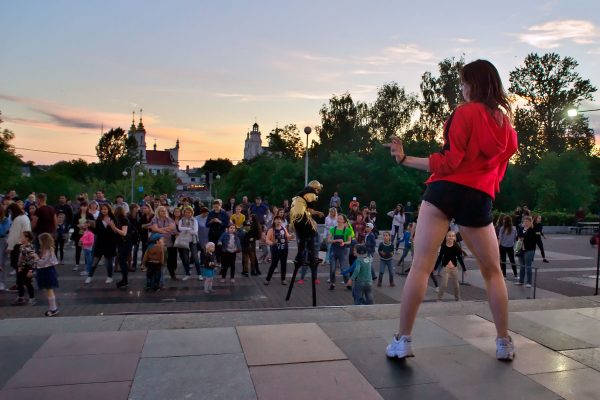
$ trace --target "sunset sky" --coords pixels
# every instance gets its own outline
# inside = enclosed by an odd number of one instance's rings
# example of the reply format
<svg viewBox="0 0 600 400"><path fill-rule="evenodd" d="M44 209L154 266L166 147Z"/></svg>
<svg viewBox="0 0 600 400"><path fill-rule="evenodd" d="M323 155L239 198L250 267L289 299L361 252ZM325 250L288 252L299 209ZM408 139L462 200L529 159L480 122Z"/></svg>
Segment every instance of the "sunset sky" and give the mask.
<svg viewBox="0 0 600 400"><path fill-rule="evenodd" d="M351 0L259 1L158 1L154 0L96 1L20 1L1 1L0 18L3 30L0 49L0 109L5 127L17 134L14 143L25 159L42 165L79 157L21 150L25 148L93 156L102 128L129 127L133 112L142 108L149 148L155 140L159 149L173 147L177 138L181 139L180 166L201 166L207 158L225 157L240 161L247 130L257 120L264 138L278 124L319 125L318 109L333 95L349 92L354 99L373 102L378 87L392 80L416 93L424 71L435 71L437 62L447 57L464 55L467 61L483 57L495 63L508 87L508 73L531 52L555 52L579 60L578 72L600 89L600 2L583 0L486 2L480 1L359 1ZM590 114L593 128L600 134L600 112ZM596 94L595 101L582 105L586 108L600 108L600 94ZM95 161L95 157L84 157L85 161Z"/></svg>

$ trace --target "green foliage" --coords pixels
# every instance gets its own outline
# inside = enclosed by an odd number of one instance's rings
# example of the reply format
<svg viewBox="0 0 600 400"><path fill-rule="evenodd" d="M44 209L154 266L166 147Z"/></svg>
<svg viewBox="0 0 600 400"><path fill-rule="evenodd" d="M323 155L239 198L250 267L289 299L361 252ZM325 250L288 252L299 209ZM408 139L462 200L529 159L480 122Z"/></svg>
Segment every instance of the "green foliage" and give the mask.
<svg viewBox="0 0 600 400"><path fill-rule="evenodd" d="M218 158L216 159L210 159L206 161L202 168L203 171L210 172L216 172L221 175L227 174L233 167L233 163L229 159L225 158Z"/></svg>
<svg viewBox="0 0 600 400"><path fill-rule="evenodd" d="M416 96L412 94L408 94L403 87L399 87L396 82L390 82L383 85L378 91L377 99L370 108L369 113L371 124L371 128L376 139L383 142L389 141L392 136L403 135L409 128L412 122L412 117L418 106L418 101Z"/></svg>
<svg viewBox="0 0 600 400"><path fill-rule="evenodd" d="M121 127L111 130L103 134L96 147L96 152L100 163L94 165L94 170L93 175L110 183L114 182L120 178L123 171L140 159L137 153L137 141L133 136L129 137Z"/></svg>
<svg viewBox="0 0 600 400"><path fill-rule="evenodd" d="M575 151L569 151L559 155L552 153L547 153L527 176L527 182L532 187L535 198L535 207L545 210L574 210L581 206L587 208L594 198L598 188L592 184L590 167L586 157Z"/></svg>
<svg viewBox="0 0 600 400"><path fill-rule="evenodd" d="M510 73L510 91L518 96L526 102L526 107L515 114L515 126L520 134L522 146L519 162L529 166L547 152L562 153L570 149L576 149L585 154L590 154L594 144L593 130L589 126L587 116L581 115L572 119L566 115L566 110L586 100L593 100L593 93L597 91L590 81L582 78L575 70L578 65L577 61L570 57L561 58L556 52L540 55L532 53L526 56L523 66L517 68Z"/></svg>
<svg viewBox="0 0 600 400"><path fill-rule="evenodd" d="M267 138L269 145L270 151L290 159L298 159L302 158L305 150L299 130L295 124L285 125L284 128L277 128L273 130L268 134Z"/></svg>
<svg viewBox="0 0 600 400"><path fill-rule="evenodd" d="M576 221L574 212L556 211L532 210L533 215L542 215L542 221L544 226L576 226ZM498 220L499 215L513 215L513 211L505 212L507 211L494 210L493 215L494 222ZM584 217L584 222L598 222L598 216L590 213Z"/></svg>
<svg viewBox="0 0 600 400"><path fill-rule="evenodd" d="M20 168L23 163L22 162L19 155L16 154L14 147L11 142L14 138L14 133L9 130L5 129L0 131L0 192L11 190L12 183L16 177L21 175ZM0 117L0 124L2 123L2 119Z"/></svg>

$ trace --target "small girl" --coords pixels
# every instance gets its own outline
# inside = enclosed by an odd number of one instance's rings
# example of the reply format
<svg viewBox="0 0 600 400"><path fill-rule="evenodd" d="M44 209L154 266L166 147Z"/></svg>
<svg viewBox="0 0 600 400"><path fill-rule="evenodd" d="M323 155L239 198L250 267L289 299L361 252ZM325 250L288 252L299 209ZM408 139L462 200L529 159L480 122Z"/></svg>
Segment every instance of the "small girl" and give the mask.
<svg viewBox="0 0 600 400"><path fill-rule="evenodd" d="M241 243L237 233L236 225L232 223L228 227L226 232L221 235L217 244L221 247L221 283L224 283L229 268L230 270L230 282L235 284L235 268L236 254L241 252Z"/></svg>
<svg viewBox="0 0 600 400"><path fill-rule="evenodd" d="M24 297L25 287L27 288L29 299L29 304L33 306L36 302L33 285L32 286L33 270L38 257L32 245L34 239L32 231L25 231L21 234L20 241L19 256L17 266L17 282L18 298L11 304L16 305L23 305L27 302Z"/></svg>
<svg viewBox="0 0 600 400"><path fill-rule="evenodd" d="M212 288L214 274L214 270L217 264L216 260L215 251L215 244L212 242L208 242L206 245L206 251L203 258L202 263L202 275L204 278L204 293L208 294L215 292Z"/></svg>
<svg viewBox="0 0 600 400"><path fill-rule="evenodd" d="M403 252L399 261L398 262L398 266L402 265L402 269L404 273L404 260L410 251L412 257L414 254L412 243L412 239L413 223L409 223L406 230L404 232L401 241L404 245Z"/></svg>
<svg viewBox="0 0 600 400"><path fill-rule="evenodd" d="M391 287L395 287L394 279L393 266L392 264L394 252L394 245L392 241L391 236L389 232L383 232L383 242L379 243L378 251L380 258L380 269L377 286L381 288L383 277L387 268L389 275L389 283Z"/></svg>
<svg viewBox="0 0 600 400"><path fill-rule="evenodd" d="M95 237L92 231L95 222L88 219L85 223L84 232L82 236L79 241L78 245L83 249L86 268L86 276L90 274L92 269L93 263L93 248Z"/></svg>
<svg viewBox="0 0 600 400"><path fill-rule="evenodd" d="M166 262L166 252L164 248L164 243L162 235L159 233L153 233L148 240L148 247L142 259L142 265L146 270L146 290L150 290L159 291L161 286L162 269Z"/></svg>
<svg viewBox="0 0 600 400"><path fill-rule="evenodd" d="M58 315L59 311L57 305L54 289L59 287L57 272L55 266L58 262L55 252L55 245L53 237L48 233L43 233L38 236L40 247L40 257L36 264L36 276L37 284L40 290L45 290L50 309L44 313L46 317L52 317Z"/></svg>
<svg viewBox="0 0 600 400"><path fill-rule="evenodd" d="M436 264L440 262L442 266L441 279L441 285L438 292L438 300L442 299L448 283L449 278L453 278L454 296L456 301L460 301L460 288L458 270L458 265L459 263L466 274L466 269L463 258L463 253L461 248L456 241L456 233L453 231L448 231L445 242L441 246L439 255Z"/></svg>
<svg viewBox="0 0 600 400"><path fill-rule="evenodd" d="M67 239L68 231L69 228L65 221L65 214L61 213L57 215L57 232L55 244L55 248L54 250L55 254L59 256L60 264L63 265L64 255L64 246Z"/></svg>

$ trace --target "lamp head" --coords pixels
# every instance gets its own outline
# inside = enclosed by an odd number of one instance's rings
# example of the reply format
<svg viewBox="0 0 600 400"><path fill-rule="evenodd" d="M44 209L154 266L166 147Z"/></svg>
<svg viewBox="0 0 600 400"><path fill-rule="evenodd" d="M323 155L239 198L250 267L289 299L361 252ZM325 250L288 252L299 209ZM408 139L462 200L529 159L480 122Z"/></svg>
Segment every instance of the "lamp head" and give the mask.
<svg viewBox="0 0 600 400"><path fill-rule="evenodd" d="M128 175L128 172L127 171L123 171L122 174L124 177Z"/></svg>
<svg viewBox="0 0 600 400"><path fill-rule="evenodd" d="M308 127L308 126L304 128L304 133L307 135L309 135L311 132L312 131L310 127Z"/></svg>
<svg viewBox="0 0 600 400"><path fill-rule="evenodd" d="M578 114L578 113L577 109L573 108L569 109L567 111L568 116L572 118L577 116Z"/></svg>

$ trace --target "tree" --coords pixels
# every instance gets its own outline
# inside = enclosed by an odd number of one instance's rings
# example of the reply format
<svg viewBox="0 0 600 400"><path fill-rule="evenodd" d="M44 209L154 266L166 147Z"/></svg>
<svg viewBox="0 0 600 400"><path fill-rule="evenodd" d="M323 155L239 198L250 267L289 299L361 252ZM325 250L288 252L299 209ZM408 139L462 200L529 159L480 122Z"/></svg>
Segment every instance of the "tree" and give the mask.
<svg viewBox="0 0 600 400"><path fill-rule="evenodd" d="M370 109L370 117L371 127L374 133L375 138L382 142L388 141L393 136L402 135L407 131L411 124L412 117L418 106L418 101L415 95L406 93L405 89L398 86L397 82L391 82L383 85L378 91L377 99Z"/></svg>
<svg viewBox="0 0 600 400"><path fill-rule="evenodd" d="M226 175L233 167L233 163L229 159L225 158L218 158L216 159L210 159L206 161L202 168L203 171L208 172L216 172L221 175Z"/></svg>
<svg viewBox="0 0 600 400"><path fill-rule="evenodd" d="M572 211L581 206L587 208L592 202L598 189L592 182L592 176L589 163L586 157L577 151L571 150L562 154L550 153L545 154L535 167L527 176L527 184L534 189L536 208L546 210L561 210Z"/></svg>
<svg viewBox="0 0 600 400"><path fill-rule="evenodd" d="M364 103L359 102L355 104L349 92L339 96L334 96L330 99L328 104L323 105L320 111L321 121L321 126L316 129L319 139L319 143L315 144L317 153L323 160L327 159L333 151L366 153L371 149L372 143L368 127L368 123L365 119L368 114L366 111L367 107Z"/></svg>
<svg viewBox="0 0 600 400"><path fill-rule="evenodd" d="M269 145L269 151L280 154L284 157L291 159L301 159L304 152L304 148L299 130L295 124L290 124L280 128L276 128L269 133L267 137Z"/></svg>
<svg viewBox="0 0 600 400"><path fill-rule="evenodd" d="M126 132L121 127L113 129L103 134L96 147L96 152L100 163L114 164L115 163L128 155L128 145L134 145L130 141L128 144L128 138ZM135 138L131 138L135 141Z"/></svg>
<svg viewBox="0 0 600 400"><path fill-rule="evenodd" d="M414 128L408 132L407 138L409 139L430 141L437 140L441 134L444 122L449 116L452 110L463 101L460 89L460 77L459 73L465 63L463 55L458 61L453 57L442 60L438 65L439 77L434 76L428 71L423 74L420 86L422 100L419 105L420 116L418 121Z"/></svg>
<svg viewBox="0 0 600 400"><path fill-rule="evenodd" d="M12 182L21 175L19 168L23 164L19 155L17 155L14 146L10 143L14 138L14 133L8 129L4 129L0 131L0 191L10 190L11 181ZM3 122L1 118L1 112L0 115L0 124Z"/></svg>
<svg viewBox="0 0 600 400"><path fill-rule="evenodd" d="M596 89L589 80L581 78L575 70L578 65L577 61L570 57L561 58L557 53L549 53L542 56L532 53L525 57L523 66L510 72L510 91L524 101L525 105L519 108L515 114L515 126L520 134L520 139L527 153L518 158L520 163L531 166L533 161L539 160L543 154L549 152L562 153L570 149L576 149L589 155L594 145L593 131L589 126L587 117L582 115L570 120L565 111L585 100L591 100Z"/></svg>

